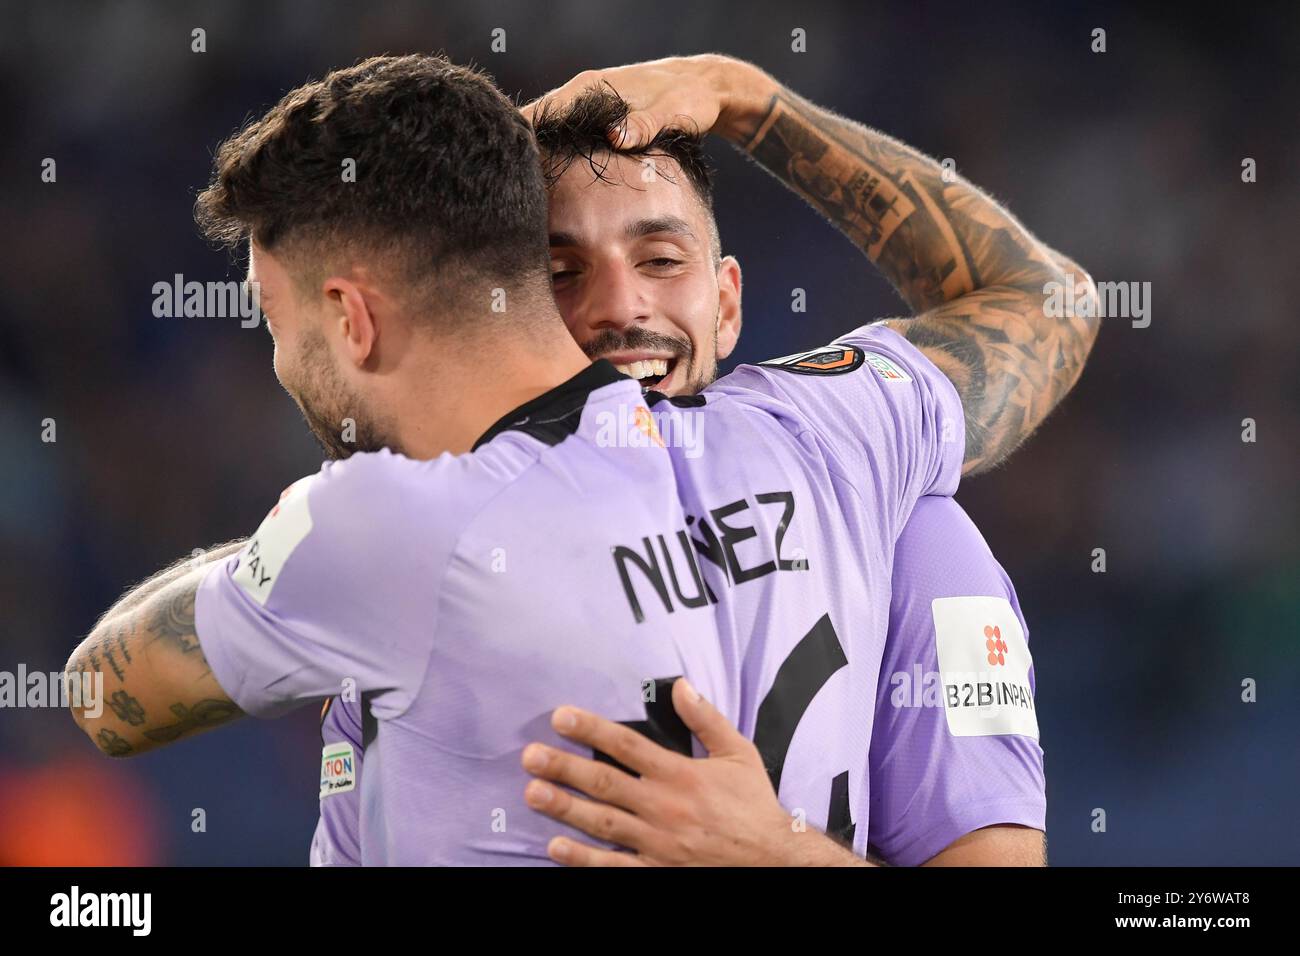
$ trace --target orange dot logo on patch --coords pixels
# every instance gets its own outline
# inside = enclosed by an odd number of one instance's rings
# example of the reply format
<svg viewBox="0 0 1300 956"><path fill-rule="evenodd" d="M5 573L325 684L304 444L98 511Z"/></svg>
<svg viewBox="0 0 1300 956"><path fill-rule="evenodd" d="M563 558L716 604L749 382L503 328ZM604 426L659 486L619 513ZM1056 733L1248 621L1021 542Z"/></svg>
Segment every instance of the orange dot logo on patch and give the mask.
<svg viewBox="0 0 1300 956"><path fill-rule="evenodd" d="M1005 656L1008 652L1008 647L1002 638L999 626L985 626L983 629L985 637L985 647L988 652L987 658L989 665L1005 665Z"/></svg>
<svg viewBox="0 0 1300 956"><path fill-rule="evenodd" d="M659 432L656 424L649 410L643 406L638 406L634 413L634 426L639 430L652 442L659 447L665 447L664 442Z"/></svg>
<svg viewBox="0 0 1300 956"><path fill-rule="evenodd" d="M280 512L281 508L281 504L280 504L293 488L293 484L283 490L280 495L277 503L269 513L268 517L276 517Z"/></svg>

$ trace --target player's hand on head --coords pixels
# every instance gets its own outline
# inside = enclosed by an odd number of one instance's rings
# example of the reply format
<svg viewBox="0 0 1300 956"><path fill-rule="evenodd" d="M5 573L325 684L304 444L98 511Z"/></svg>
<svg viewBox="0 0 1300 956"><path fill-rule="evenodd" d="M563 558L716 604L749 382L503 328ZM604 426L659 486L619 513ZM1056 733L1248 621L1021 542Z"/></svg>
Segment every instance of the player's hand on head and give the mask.
<svg viewBox="0 0 1300 956"><path fill-rule="evenodd" d="M704 135L714 127L724 106L724 85L720 80L727 58L713 55L669 58L618 67L583 71L563 85L522 107L520 111L531 124L539 110L564 110L579 94L603 84L629 103L630 111L623 124L610 131L611 147L631 150L647 146L664 128L679 128Z"/></svg>
<svg viewBox="0 0 1300 956"><path fill-rule="evenodd" d="M529 782L524 795L530 807L599 840L628 848L632 854L604 849L567 837L556 837L547 848L553 860L573 866L636 865L774 865L791 860L792 817L780 806L756 748L683 679L673 685L673 704L680 717L705 746L710 756L698 760L673 752L628 727L579 708L561 707L553 714L553 727L567 739L610 756L640 777L609 764L535 743L524 749L523 765L536 779ZM578 791L577 796L550 783Z"/></svg>

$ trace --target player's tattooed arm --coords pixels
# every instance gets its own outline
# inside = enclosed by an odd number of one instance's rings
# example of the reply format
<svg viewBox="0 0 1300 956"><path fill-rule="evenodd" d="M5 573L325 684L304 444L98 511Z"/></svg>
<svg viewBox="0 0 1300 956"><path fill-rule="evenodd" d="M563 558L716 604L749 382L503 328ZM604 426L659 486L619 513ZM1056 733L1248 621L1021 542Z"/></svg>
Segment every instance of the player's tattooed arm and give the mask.
<svg viewBox="0 0 1300 956"><path fill-rule="evenodd" d="M106 755L117 757L134 755L219 725L243 715L214 677L200 645L195 624L195 596L208 564L187 562L181 569L173 568L145 582L102 619L70 657L65 672L90 692L69 697L75 721ZM102 675L102 689L93 689L100 679Z"/></svg>
<svg viewBox="0 0 1300 956"><path fill-rule="evenodd" d="M1093 282L1077 265L1037 241L1008 211L950 169L891 137L816 106L785 89L776 88L761 114L753 107L719 128L761 165L805 199L860 248L895 287L916 316L887 322L927 355L954 383L963 401L967 430L965 472L979 472L998 464L1035 430L1077 381L1099 329ZM1071 303L1068 295L1049 295L1074 283L1073 307L1049 315L1048 305Z"/></svg>
<svg viewBox="0 0 1300 956"><path fill-rule="evenodd" d="M1095 335L1095 319L1045 319L1042 313L1042 296L1004 287L987 287L932 308L914 318L889 319L882 322L907 338L952 382L961 398L965 423L965 451L963 472L970 475L988 470L1006 459L1047 417L1078 379ZM1091 333L1078 327L1084 323L1092 326Z"/></svg>
<svg viewBox="0 0 1300 956"><path fill-rule="evenodd" d="M893 138L809 103L755 66L711 53L584 72L522 110L530 119L542 103L562 106L595 84L606 84L631 104L627 117L610 134L611 145L622 148L643 147L665 126L717 133L743 150L841 230L893 284L916 316L893 323L948 375L961 395L968 428L965 472L985 470L1003 459L1038 426L1077 380L1098 331L1094 287L1084 271L1037 241L1010 213L955 172ZM1074 308L1057 317L1047 312L1049 286L1065 287L1070 276L1075 280Z"/></svg>
<svg viewBox="0 0 1300 956"><path fill-rule="evenodd" d="M232 556L244 547L247 539L237 539L178 560L128 591L102 616L100 623L102 624L116 617L120 612L132 609L163 587L178 579L190 569Z"/></svg>

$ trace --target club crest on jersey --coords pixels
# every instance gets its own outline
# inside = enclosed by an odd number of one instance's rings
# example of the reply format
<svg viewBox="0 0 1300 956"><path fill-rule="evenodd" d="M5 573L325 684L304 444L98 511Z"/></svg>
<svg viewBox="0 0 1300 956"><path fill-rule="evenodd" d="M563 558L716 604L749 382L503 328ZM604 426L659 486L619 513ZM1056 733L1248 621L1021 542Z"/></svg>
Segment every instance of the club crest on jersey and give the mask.
<svg viewBox="0 0 1300 956"><path fill-rule="evenodd" d="M352 745L348 742L329 743L323 747L319 795L322 799L330 795L354 790L356 781L356 762Z"/></svg>
<svg viewBox="0 0 1300 956"><path fill-rule="evenodd" d="M636 428L653 444L661 448L665 447L664 441L660 434L656 423L648 408L637 406L634 413L634 423Z"/></svg>
<svg viewBox="0 0 1300 956"><path fill-rule="evenodd" d="M760 366L778 368L799 374L814 375L836 375L854 371L863 365L865 356L862 350L854 346L834 345L760 362Z"/></svg>

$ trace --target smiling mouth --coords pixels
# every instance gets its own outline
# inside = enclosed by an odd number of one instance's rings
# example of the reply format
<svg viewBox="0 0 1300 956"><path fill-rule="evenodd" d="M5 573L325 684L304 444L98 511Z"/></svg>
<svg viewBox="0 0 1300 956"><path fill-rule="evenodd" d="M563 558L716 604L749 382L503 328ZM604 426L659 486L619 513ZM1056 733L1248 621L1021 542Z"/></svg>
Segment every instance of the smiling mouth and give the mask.
<svg viewBox="0 0 1300 956"><path fill-rule="evenodd" d="M615 363L616 370L637 380L641 386L643 391L651 390L664 381L674 370L677 362L676 358L665 359L659 358L652 358L623 363Z"/></svg>

